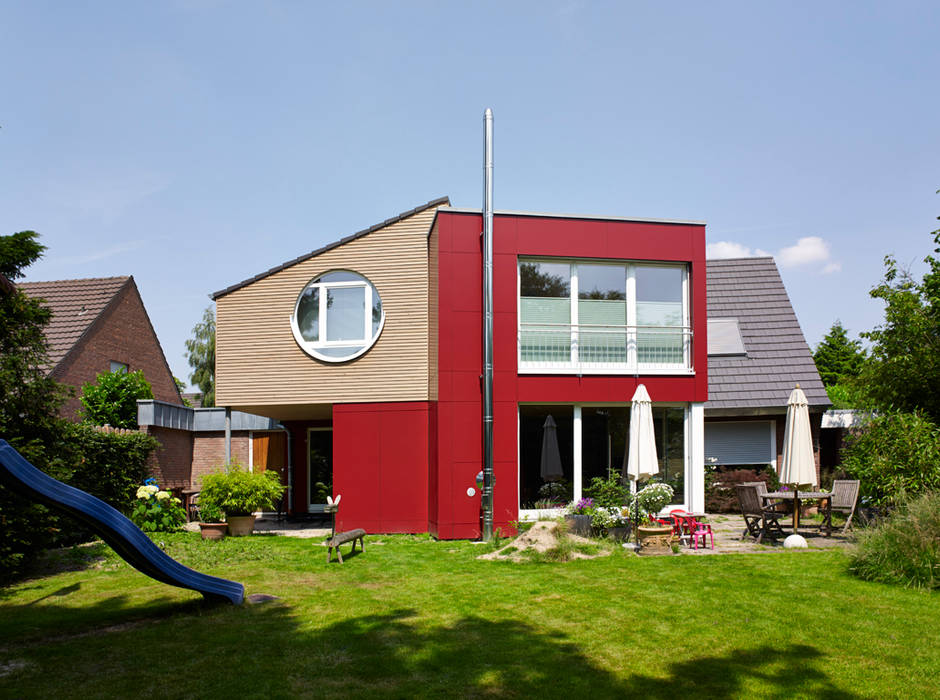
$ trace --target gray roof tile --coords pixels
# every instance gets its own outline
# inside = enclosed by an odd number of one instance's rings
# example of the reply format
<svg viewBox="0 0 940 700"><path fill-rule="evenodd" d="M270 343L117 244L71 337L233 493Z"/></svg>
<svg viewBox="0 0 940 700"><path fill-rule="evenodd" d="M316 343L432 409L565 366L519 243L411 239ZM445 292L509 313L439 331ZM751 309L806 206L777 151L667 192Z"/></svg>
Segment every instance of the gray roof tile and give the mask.
<svg viewBox="0 0 940 700"><path fill-rule="evenodd" d="M795 384L800 383L811 407L822 408L829 405L828 398L773 258L707 260L707 307L709 318L737 318L747 353L747 358L709 357L709 400L705 406L706 410L753 408L776 408L785 410L788 397Z"/></svg>

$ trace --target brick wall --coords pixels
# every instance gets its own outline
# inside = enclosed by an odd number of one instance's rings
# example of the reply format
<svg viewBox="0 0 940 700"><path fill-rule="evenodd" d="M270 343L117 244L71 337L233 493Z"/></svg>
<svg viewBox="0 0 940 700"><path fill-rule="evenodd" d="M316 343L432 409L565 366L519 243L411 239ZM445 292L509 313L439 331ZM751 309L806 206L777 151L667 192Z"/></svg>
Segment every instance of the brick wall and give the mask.
<svg viewBox="0 0 940 700"><path fill-rule="evenodd" d="M142 426L141 431L157 439L161 446L152 453L149 459L148 464L151 474L161 487L169 489L173 488L188 489L191 485L191 473L193 457L193 433L185 430L178 430L153 426Z"/></svg>
<svg viewBox="0 0 940 700"><path fill-rule="evenodd" d="M195 488L201 481L201 477L207 474L218 470L224 465L225 449L225 441L224 432L204 432L196 433L193 438L192 471L192 480ZM249 438L247 432L239 431L232 433L232 460L236 461L246 468L249 466Z"/></svg>
<svg viewBox="0 0 940 700"><path fill-rule="evenodd" d="M110 371L110 361L123 362L131 371L142 370L146 379L151 383L155 399L175 404L182 404L158 339L154 331L136 286L132 278L119 292L117 299L107 308L73 349L53 371L52 376L60 382L76 388L76 395L65 404L61 413L63 417L75 420L80 406L79 398L82 385L87 382L94 383L98 373Z"/></svg>

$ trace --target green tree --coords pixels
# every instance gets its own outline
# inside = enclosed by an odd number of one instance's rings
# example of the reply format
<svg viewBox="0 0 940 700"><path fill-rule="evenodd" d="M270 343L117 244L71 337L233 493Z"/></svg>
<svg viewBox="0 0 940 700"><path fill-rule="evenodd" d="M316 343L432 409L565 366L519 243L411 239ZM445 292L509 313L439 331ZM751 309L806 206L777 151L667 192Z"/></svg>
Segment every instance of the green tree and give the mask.
<svg viewBox="0 0 940 700"><path fill-rule="evenodd" d="M875 406L910 412L921 409L935 422L940 421L940 259L929 254L925 259L929 269L919 283L907 271L901 270L892 255L885 258L886 271L883 281L870 292L871 297L885 301L885 318L882 324L860 336L871 341L871 353L860 374L861 383ZM933 232L934 254L940 253L940 229Z"/></svg>
<svg viewBox="0 0 940 700"><path fill-rule="evenodd" d="M108 425L112 427L134 429L138 428L137 417L137 399L153 399L152 387L145 378L141 370L130 372L119 370L98 374L96 384L87 383L83 385L82 395L80 399L83 408L81 414L83 422L94 425Z"/></svg>
<svg viewBox="0 0 940 700"><path fill-rule="evenodd" d="M861 370L866 356L859 340L850 340L846 330L840 321L836 320L824 338L817 346L813 357L823 383L828 387L838 384L844 380L857 377Z"/></svg>
<svg viewBox="0 0 940 700"><path fill-rule="evenodd" d="M44 368L48 359L48 347L44 331L52 314L41 302L13 287L0 290L0 435L42 469L48 463L50 446L54 443L57 435L58 413L67 391L46 375ZM26 268L41 257L45 248L38 240L38 234L32 231L24 231L7 236L0 236L0 273L10 281L22 277Z"/></svg>
<svg viewBox="0 0 940 700"><path fill-rule="evenodd" d="M193 337L185 342L187 350L186 357L193 371L190 375L190 381L200 389L203 395L202 402L202 407L213 407L215 403L215 344L216 328L214 310L211 305L205 309L202 320L193 327Z"/></svg>

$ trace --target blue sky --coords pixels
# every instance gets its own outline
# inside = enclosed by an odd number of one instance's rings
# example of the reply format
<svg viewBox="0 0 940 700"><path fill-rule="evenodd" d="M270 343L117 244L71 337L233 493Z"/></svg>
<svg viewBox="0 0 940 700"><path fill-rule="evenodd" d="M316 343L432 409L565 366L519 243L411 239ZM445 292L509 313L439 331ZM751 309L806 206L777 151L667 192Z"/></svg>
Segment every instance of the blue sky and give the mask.
<svg viewBox="0 0 940 700"><path fill-rule="evenodd" d="M867 297L890 253L920 275L939 213L940 115L940 5L934 2L751 3L427 2L332 3L180 0L164 2L7 2L0 31L0 233L37 229L49 250L26 279L43 280L133 274L175 375L189 379L183 344L209 302L208 294L445 193L456 206L480 207L482 194L482 113L487 106L495 112L496 207L508 209L704 220L713 255L774 253L806 337L814 346L837 317L855 334L880 322L881 305Z"/></svg>

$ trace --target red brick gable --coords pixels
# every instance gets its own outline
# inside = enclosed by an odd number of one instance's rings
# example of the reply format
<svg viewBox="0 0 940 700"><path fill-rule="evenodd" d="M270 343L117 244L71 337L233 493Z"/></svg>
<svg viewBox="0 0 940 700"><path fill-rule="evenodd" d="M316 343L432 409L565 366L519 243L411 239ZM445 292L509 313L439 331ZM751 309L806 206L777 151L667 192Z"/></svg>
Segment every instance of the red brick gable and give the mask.
<svg viewBox="0 0 940 700"><path fill-rule="evenodd" d="M46 330L50 344L50 375L61 383L75 387L77 394L85 382L95 382L97 374L109 371L111 361L125 363L131 371L141 370L152 386L155 399L181 405L181 400L170 369L132 276L113 278L24 283L17 286L31 296L43 298L54 314ZM80 403L75 396L67 402L62 412L63 417L76 418Z"/></svg>

